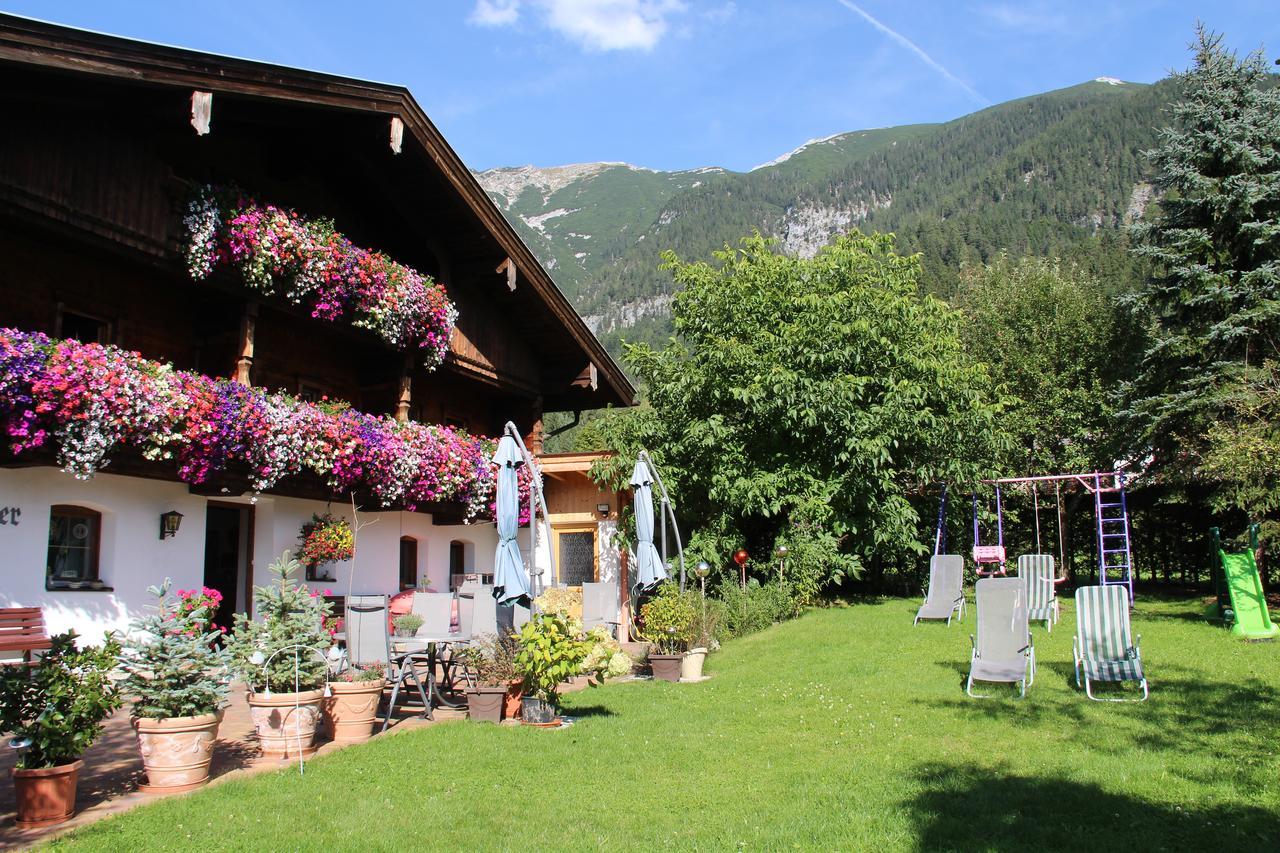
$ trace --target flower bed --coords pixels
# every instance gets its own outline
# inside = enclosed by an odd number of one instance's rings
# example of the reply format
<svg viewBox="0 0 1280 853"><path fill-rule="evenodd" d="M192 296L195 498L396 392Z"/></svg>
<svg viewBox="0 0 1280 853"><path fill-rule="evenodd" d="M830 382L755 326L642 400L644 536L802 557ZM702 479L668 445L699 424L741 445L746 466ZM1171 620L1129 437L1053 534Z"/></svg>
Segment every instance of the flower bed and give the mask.
<svg viewBox="0 0 1280 853"><path fill-rule="evenodd" d="M60 466L83 480L108 464L111 453L121 447L135 448L148 460L176 462L180 480L197 484L232 466L247 466L251 490L268 491L283 479L309 471L321 477L337 493L363 490L382 506L403 505L407 510L427 501L464 503L468 520L492 512L495 478L490 461L497 442L445 426L427 425L357 412L342 405L306 403L286 394L179 370L112 346L52 340L43 334L0 328L0 425L15 455L50 443L56 446ZM520 469L522 521L526 521L531 472Z"/></svg>
<svg viewBox="0 0 1280 853"><path fill-rule="evenodd" d="M441 284L379 252L358 247L336 230L331 220L306 218L289 209L261 203L237 191L205 186L190 203L184 221L187 232L187 267L194 280L206 279L216 267L225 266L237 272L246 286L269 295L281 290L290 303L308 306L313 317L335 322L347 317L352 325L370 330L398 349L422 349L426 369L432 369L445 358L457 311Z"/></svg>

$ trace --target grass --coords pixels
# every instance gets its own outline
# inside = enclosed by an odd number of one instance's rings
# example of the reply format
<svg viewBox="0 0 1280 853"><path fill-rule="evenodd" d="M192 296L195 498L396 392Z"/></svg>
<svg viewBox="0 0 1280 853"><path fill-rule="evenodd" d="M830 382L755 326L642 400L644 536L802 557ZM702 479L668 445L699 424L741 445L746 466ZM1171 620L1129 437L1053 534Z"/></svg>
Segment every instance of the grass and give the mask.
<svg viewBox="0 0 1280 853"><path fill-rule="evenodd" d="M189 849L193 844L224 849L398 849L407 845L449 849L738 848L907 849L1165 848L1280 849L1280 789L1276 732L1280 721L1280 644L1247 644L1202 621L1200 601L1141 599L1135 616L1153 691L1149 703L1130 705L1091 703L1071 685L1071 603L1053 634L1034 628L1040 674L1027 699L970 700L963 693L972 624L911 626L915 603L900 598L821 611L730 644L707 662L716 677L701 684L623 683L566 697L567 711L580 719L570 728L552 732L456 722L379 739L315 760L301 779L294 770L232 782L106 819L59 841L56 846L94 850Z"/></svg>

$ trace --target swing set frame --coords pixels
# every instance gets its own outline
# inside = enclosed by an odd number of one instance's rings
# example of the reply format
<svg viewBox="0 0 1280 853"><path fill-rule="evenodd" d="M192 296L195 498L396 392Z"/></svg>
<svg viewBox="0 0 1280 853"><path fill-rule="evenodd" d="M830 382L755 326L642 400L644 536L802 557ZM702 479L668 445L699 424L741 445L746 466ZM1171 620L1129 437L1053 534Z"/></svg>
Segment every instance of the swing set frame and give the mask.
<svg viewBox="0 0 1280 853"><path fill-rule="evenodd" d="M1033 506L1036 553L1042 553L1038 492L1040 484L1053 483L1058 532L1058 560L1059 572L1065 572L1065 547L1061 487L1064 482L1072 482L1081 486L1096 499L1100 492L1121 490L1127 478L1123 471L1112 471L995 478L977 481L978 486L994 486L997 540L995 544L982 544L977 487L972 492L973 524L973 546L972 555L979 577L1005 575L1007 558L1003 538L1003 517L1002 486L1025 486L1031 496ZM946 545L946 533L947 483L942 483L938 520L935 536L935 555L944 553ZM1063 583L1068 578L1063 574L1055 579L1055 583Z"/></svg>

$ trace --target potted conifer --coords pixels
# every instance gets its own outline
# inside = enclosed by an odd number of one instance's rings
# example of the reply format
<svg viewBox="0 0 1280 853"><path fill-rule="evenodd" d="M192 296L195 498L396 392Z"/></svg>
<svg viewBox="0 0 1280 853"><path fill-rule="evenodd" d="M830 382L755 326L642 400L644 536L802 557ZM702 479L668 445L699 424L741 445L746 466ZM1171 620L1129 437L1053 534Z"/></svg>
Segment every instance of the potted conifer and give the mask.
<svg viewBox="0 0 1280 853"><path fill-rule="evenodd" d="M274 583L254 588L254 604L261 621L237 613L234 629L226 643L233 671L246 682L248 703L263 754L270 757L288 758L311 752L327 676L326 652L332 641L322 622L330 615L330 605L317 593L311 593L295 579L302 565L287 551L267 569L275 578Z"/></svg>
<svg viewBox="0 0 1280 853"><path fill-rule="evenodd" d="M51 645L33 669L23 666L0 666L0 731L10 732L11 744L20 754L12 775L15 787L16 825L24 829L51 825L67 821L74 814L79 770L84 764L79 758L101 734L103 721L120 705L119 692L110 675L119 661L120 645L115 636L108 636L102 646L76 647L76 633L69 632L51 637Z"/></svg>
<svg viewBox="0 0 1280 853"><path fill-rule="evenodd" d="M192 591L180 593L181 601L169 598L170 581L167 577L162 585L147 588L158 601L151 613L133 623L120 663L126 675L120 684L124 693L132 699L132 719L148 781L138 789L150 793L171 793L200 787L208 781L212 753L228 689L226 656L216 643L222 634L213 624L216 601L205 593Z"/></svg>

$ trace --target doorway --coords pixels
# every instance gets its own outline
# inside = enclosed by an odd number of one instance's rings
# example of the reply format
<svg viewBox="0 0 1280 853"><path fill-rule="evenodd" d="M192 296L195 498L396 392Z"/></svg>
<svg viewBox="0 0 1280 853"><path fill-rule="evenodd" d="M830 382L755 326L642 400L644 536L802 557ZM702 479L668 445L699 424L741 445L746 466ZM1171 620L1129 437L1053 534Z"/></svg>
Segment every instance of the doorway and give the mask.
<svg viewBox="0 0 1280 853"><path fill-rule="evenodd" d="M210 502L206 511L206 533L204 567L204 585L221 593L222 601L214 620L217 626L231 629L235 613L242 612L251 615L253 507Z"/></svg>

